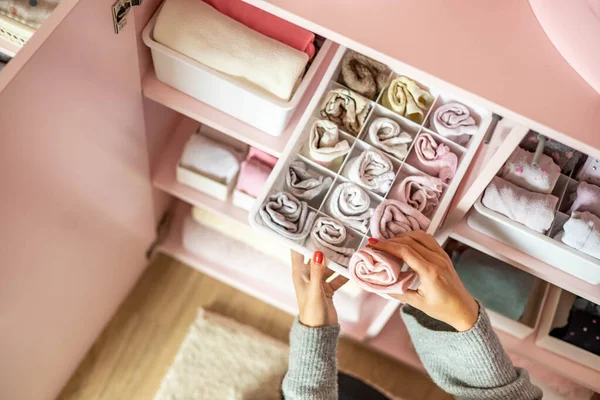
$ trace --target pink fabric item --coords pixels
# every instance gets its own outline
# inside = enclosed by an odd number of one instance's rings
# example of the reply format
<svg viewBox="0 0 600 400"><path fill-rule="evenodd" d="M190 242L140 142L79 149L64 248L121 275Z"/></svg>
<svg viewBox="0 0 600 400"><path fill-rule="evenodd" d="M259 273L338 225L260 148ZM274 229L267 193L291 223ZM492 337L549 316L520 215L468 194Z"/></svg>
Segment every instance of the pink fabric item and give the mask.
<svg viewBox="0 0 600 400"><path fill-rule="evenodd" d="M430 224L430 220L419 211L406 203L396 200L390 199L386 199L375 209L374 214L371 218L370 229L374 238L381 239L390 239L401 233L419 230L426 230Z"/></svg>
<svg viewBox="0 0 600 400"><path fill-rule="evenodd" d="M394 257L382 252L366 248L358 250L354 253L350 260L349 271L351 279L360 287L368 292L379 293L396 293L400 294L404 293L408 290L416 290L420 283L418 275L414 272L400 260Z"/></svg>
<svg viewBox="0 0 600 400"><path fill-rule="evenodd" d="M458 165L458 157L452 152L448 146L442 143L438 144L432 135L425 133L421 133L417 138L414 145L414 152L411 158L411 164L422 171L429 175L440 178L444 183L448 183L452 179L456 173Z"/></svg>
<svg viewBox="0 0 600 400"><path fill-rule="evenodd" d="M404 178L398 187L394 192L393 197L408 204L428 217L434 211L438 204L443 191L443 185L440 179L428 176L422 176L417 175Z"/></svg>
<svg viewBox="0 0 600 400"><path fill-rule="evenodd" d="M586 182L582 182L577 186L576 197L570 210L571 212L580 211L587 211L600 217L600 187Z"/></svg>
<svg viewBox="0 0 600 400"><path fill-rule="evenodd" d="M259 194L278 160L277 158L251 146L245 161L241 162L240 172L237 184L236 189L256 198Z"/></svg>
<svg viewBox="0 0 600 400"><path fill-rule="evenodd" d="M278 160L276 157L269 154L254 147L250 147L248 154L246 158L248 160L253 160L258 161L272 168L274 167Z"/></svg>
<svg viewBox="0 0 600 400"><path fill-rule="evenodd" d="M253 30L307 54L311 60L315 53L315 48L314 44L315 34L307 30L269 13L244 2L241 0L203 0L208 4L220 12Z"/></svg>

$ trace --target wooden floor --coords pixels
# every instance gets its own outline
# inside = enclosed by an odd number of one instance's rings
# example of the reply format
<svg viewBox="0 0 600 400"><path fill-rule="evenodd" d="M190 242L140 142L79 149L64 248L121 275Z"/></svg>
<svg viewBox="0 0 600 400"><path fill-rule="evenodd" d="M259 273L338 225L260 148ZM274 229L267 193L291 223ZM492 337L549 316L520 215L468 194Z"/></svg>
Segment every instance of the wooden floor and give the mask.
<svg viewBox="0 0 600 400"><path fill-rule="evenodd" d="M150 266L94 345L60 395L59 400L138 400L152 399L172 361L199 307L220 313L252 326L287 343L289 330L293 317L288 314L249 296L168 257L160 255ZM438 400L451 398L434 385L426 376L388 358L373 352L354 342L342 339L339 348L339 362L341 368L377 385L397 397L412 400Z"/></svg>

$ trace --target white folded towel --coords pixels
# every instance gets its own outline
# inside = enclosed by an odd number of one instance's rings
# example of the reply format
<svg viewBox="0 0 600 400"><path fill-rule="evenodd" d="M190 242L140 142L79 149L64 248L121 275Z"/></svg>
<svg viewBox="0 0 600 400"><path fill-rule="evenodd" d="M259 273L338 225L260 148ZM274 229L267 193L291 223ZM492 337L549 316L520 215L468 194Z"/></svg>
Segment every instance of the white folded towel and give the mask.
<svg viewBox="0 0 600 400"><path fill-rule="evenodd" d="M215 70L238 79L242 83L249 82L285 101L289 100L306 67L308 60L307 54L261 34L232 19L200 0L165 0L154 28L153 36L156 41Z"/></svg>
<svg viewBox="0 0 600 400"><path fill-rule="evenodd" d="M199 134L193 134L186 144L181 159L180 164L188 169L192 169L214 180L224 183L228 183L232 181L238 173L243 155L242 153L224 144L213 140Z"/></svg>
<svg viewBox="0 0 600 400"><path fill-rule="evenodd" d="M382 195L386 194L390 188L395 178L395 174L392 163L388 157L379 151L375 150L366 150L358 156L352 159L347 161L344 171L345 176L351 181L376 192Z"/></svg>
<svg viewBox="0 0 600 400"><path fill-rule="evenodd" d="M519 147L517 147L501 169L499 176L508 181L513 183L518 186L531 191L541 193L551 193L555 186L560 175L561 169L549 156L542 154L536 167L532 165L534 153L525 150Z"/></svg>
<svg viewBox="0 0 600 400"><path fill-rule="evenodd" d="M367 192L354 183L347 182L341 184L334 190L329 199L327 204L330 214L337 219L349 226L365 234L369 228L370 219L375 209L371 207L371 200Z"/></svg>
<svg viewBox="0 0 600 400"><path fill-rule="evenodd" d="M600 218L589 212L573 212L571 218L567 221L563 227L564 231L560 240L567 245L600 260Z"/></svg>
<svg viewBox="0 0 600 400"><path fill-rule="evenodd" d="M350 144L345 140L340 140L340 134L337 126L334 122L326 120L317 120L311 128L309 142L309 153L311 159L324 166L329 166L337 159L347 154L350 150Z"/></svg>
<svg viewBox="0 0 600 400"><path fill-rule="evenodd" d="M374 120L369 127L369 137L374 146L402 160L407 156L409 146L413 139L411 135L406 132L402 131L400 125L390 118L381 117Z"/></svg>

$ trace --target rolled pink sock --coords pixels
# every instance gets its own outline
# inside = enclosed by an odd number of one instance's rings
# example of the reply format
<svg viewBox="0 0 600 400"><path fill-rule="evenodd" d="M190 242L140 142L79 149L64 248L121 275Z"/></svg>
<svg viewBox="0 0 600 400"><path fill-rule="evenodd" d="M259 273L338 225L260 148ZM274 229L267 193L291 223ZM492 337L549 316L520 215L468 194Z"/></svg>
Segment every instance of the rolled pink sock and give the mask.
<svg viewBox="0 0 600 400"><path fill-rule="evenodd" d="M371 218L370 228L373 237L379 239L390 239L401 233L419 230L426 230L430 224L430 220L417 210L406 203L396 200L390 199L386 199L376 208L374 214Z"/></svg>
<svg viewBox="0 0 600 400"><path fill-rule="evenodd" d="M456 154L452 153L449 147L442 143L437 143L432 135L425 133L421 133L416 140L414 146L414 151L409 158L409 163L423 172L434 177L439 177L444 183L448 183L452 179L456 173L458 165L458 158Z"/></svg>
<svg viewBox="0 0 600 400"><path fill-rule="evenodd" d="M394 198L406 203L415 208L426 216L430 216L438 205L441 196L443 192L443 185L440 179L428 176L415 175L404 178L398 187L392 190Z"/></svg>
<svg viewBox="0 0 600 400"><path fill-rule="evenodd" d="M350 260L349 269L351 279L360 287L368 292L379 293L395 293L400 294L404 293L408 290L416 290L420 284L419 276L399 259L382 252L366 248L358 250L354 253Z"/></svg>

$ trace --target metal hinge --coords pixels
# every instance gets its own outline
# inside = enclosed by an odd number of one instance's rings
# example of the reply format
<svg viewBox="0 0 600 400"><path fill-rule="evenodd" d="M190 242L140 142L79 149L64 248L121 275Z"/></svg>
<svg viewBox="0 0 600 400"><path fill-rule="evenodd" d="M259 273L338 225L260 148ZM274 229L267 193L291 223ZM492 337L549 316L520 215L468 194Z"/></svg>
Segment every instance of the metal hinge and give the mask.
<svg viewBox="0 0 600 400"><path fill-rule="evenodd" d="M146 252L146 257L149 261L155 252L156 248L163 242L167 235L170 229L174 213L172 209L171 209L164 212L157 226L156 231L156 238L149 247Z"/></svg>
<svg viewBox="0 0 600 400"><path fill-rule="evenodd" d="M143 0L118 0L112 7L112 15L114 30L116 34L120 33L127 23L127 19L126 18L130 8L134 6L140 6Z"/></svg>

